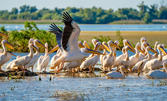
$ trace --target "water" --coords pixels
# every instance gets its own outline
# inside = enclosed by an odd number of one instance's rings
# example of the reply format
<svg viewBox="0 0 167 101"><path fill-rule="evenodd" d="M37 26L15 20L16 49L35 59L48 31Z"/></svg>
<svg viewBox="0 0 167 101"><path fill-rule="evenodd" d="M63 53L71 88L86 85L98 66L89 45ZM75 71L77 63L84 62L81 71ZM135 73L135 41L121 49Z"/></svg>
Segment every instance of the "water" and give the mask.
<svg viewBox="0 0 167 101"><path fill-rule="evenodd" d="M89 101L112 101L110 100L119 101L130 101L139 100L137 101L158 100L165 101L167 98L166 93L167 95L167 80L154 80L146 79L143 77L138 78L137 76L133 75L129 75L126 79L120 80L112 80L106 79L104 74L97 72L93 73L83 73L67 74L63 73L52 75L41 75L34 77L27 77L24 79L12 80L8 80L7 77L0 77L0 101L5 101L9 100L14 101L23 101L21 100L28 101L56 101L54 100L63 101L84 101L82 100ZM14 54L22 56L28 54L26 53L14 53ZM117 55L119 55L122 53L119 51L117 51ZM39 77L41 77L42 81L39 81ZM53 55L54 54L49 55L52 57ZM14 56L11 60L15 58ZM51 82L50 78L52 78Z"/></svg>
<svg viewBox="0 0 167 101"><path fill-rule="evenodd" d="M124 31L167 31L167 24L151 24L147 25L79 25L82 31L119 31L117 30ZM24 25L22 24L0 24L0 28L1 26L5 26L6 29L10 31L11 30L20 30L24 29ZM39 29L47 30L49 29L49 25L47 24L38 24L37 27L38 25ZM62 26L61 24L60 26Z"/></svg>

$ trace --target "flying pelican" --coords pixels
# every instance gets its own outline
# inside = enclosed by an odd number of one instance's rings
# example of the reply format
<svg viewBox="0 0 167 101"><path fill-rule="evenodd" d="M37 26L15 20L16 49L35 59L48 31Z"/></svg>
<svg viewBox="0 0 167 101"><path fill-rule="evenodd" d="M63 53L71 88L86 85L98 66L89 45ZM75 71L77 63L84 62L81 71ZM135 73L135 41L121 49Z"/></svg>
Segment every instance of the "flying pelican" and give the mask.
<svg viewBox="0 0 167 101"><path fill-rule="evenodd" d="M78 46L78 37L80 33L80 29L78 25L73 20L70 15L66 12L64 12L63 15L63 21L65 25L64 29L62 34L56 33L55 32L56 36L56 39L60 49L61 49L61 51L62 55L56 59L54 66L50 68L52 69L59 65L60 64L62 65L58 68L57 72L58 72L63 69L64 62L70 62L74 61L81 60L86 57L80 50ZM55 28L55 24L51 24L50 29L50 31L54 33L57 29ZM91 53L95 51L89 51Z"/></svg>
<svg viewBox="0 0 167 101"><path fill-rule="evenodd" d="M48 52L48 43L45 43L45 55L44 56L40 56L37 62L37 70L42 71L43 68L45 73L46 71L46 67L48 66L50 58Z"/></svg>
<svg viewBox="0 0 167 101"><path fill-rule="evenodd" d="M34 46L36 47L36 51L34 55L33 53L33 57L29 63L25 65L25 69L29 68L30 66L32 69L32 73L33 71L33 69L34 65L37 61L39 57L39 48L40 46L45 47L38 39L33 40L35 39L32 39L33 41Z"/></svg>
<svg viewBox="0 0 167 101"><path fill-rule="evenodd" d="M165 62L163 63L163 67L165 71L165 72L158 70L152 70L145 74L144 74L147 78L154 79L167 79L167 62Z"/></svg>
<svg viewBox="0 0 167 101"><path fill-rule="evenodd" d="M33 44L33 39L30 39L28 45L30 51L28 55L20 57L14 60L13 61L10 68L13 70L15 70L21 68L23 71L25 69L25 65L29 63L33 57L33 52L34 54L33 49L33 47L36 48Z"/></svg>
<svg viewBox="0 0 167 101"><path fill-rule="evenodd" d="M111 70L111 67L114 65L115 59L116 58L116 48L119 48L119 46L115 43L113 41L110 40L110 41L108 41L108 45L106 43L103 43L103 46L105 46L107 50L110 50L110 53L108 55L106 55L103 57L103 63L102 63L102 67L104 71L107 69ZM109 47L108 46L109 46ZM108 49L109 48L109 49Z"/></svg>
<svg viewBox="0 0 167 101"><path fill-rule="evenodd" d="M93 70L93 68L97 63L100 57L100 54L91 54L90 56L83 61L80 67L81 71L82 70L86 68L89 68L89 72L92 72ZM100 43L102 42L96 42L98 43L93 42L95 47L94 51L95 49L97 52L102 44Z"/></svg>
<svg viewBox="0 0 167 101"><path fill-rule="evenodd" d="M2 40L1 42L3 50L2 54L1 52L0 55L0 71L4 71L1 69L1 66L7 62L11 59L12 55L9 51L8 53L6 48L7 47L11 49L14 49L12 45L6 40ZM5 46L6 46L6 47L5 47Z"/></svg>
<svg viewBox="0 0 167 101"><path fill-rule="evenodd" d="M159 54L158 58L153 59L147 62L144 67L143 70L143 72L147 73L148 72L151 70L153 70L157 69L162 68L163 61L162 60L162 54L161 50L163 50L165 52L164 48L160 45L162 44L158 44L157 49L159 53Z"/></svg>

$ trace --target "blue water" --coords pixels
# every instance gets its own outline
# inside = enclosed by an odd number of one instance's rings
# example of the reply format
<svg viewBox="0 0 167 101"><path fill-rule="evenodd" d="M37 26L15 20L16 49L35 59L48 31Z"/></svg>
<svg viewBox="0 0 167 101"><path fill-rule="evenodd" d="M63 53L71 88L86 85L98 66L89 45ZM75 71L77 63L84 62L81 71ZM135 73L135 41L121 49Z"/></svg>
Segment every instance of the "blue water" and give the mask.
<svg viewBox="0 0 167 101"><path fill-rule="evenodd" d="M82 31L119 31L117 30L124 31L167 31L167 24L153 24L149 25L79 25ZM10 31L11 30L20 30L24 29L24 25L20 24L0 24L0 28L1 26L5 26L6 29ZM38 24L37 27L38 25L39 29L47 30L49 29L49 25L47 24ZM64 25L59 25L62 26Z"/></svg>

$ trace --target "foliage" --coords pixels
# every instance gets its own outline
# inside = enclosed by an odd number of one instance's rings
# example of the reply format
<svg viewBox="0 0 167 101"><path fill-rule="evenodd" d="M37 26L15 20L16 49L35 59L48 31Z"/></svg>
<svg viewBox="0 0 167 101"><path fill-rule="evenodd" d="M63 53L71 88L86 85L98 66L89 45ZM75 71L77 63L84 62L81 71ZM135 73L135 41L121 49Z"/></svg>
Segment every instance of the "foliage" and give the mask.
<svg viewBox="0 0 167 101"><path fill-rule="evenodd" d="M15 46L14 51L21 52L27 52L29 51L28 46L28 42L30 38L39 39L43 44L47 42L49 45L49 49L53 48L56 44L56 39L55 35L47 31L41 30L39 30L35 23L31 22L25 22L25 30L17 31L16 30L7 32L4 27L1 27L0 30L2 32L8 33L8 41L14 45ZM44 52L44 48L41 49L40 47L40 51Z"/></svg>
<svg viewBox="0 0 167 101"><path fill-rule="evenodd" d="M0 20L55 20L60 21L62 17L61 18L63 10L64 11L69 11L75 21L79 23L86 24L106 24L111 23L116 21L129 20L141 20L147 23L151 23L151 20L149 19L167 19L167 6L163 6L165 5L158 7L156 4L148 6L142 2L138 5L138 9L130 8L119 8L119 9L114 11L113 9L104 9L95 7L89 8L83 8L67 7L66 9L62 8L56 8L52 10L46 8L40 9L39 10L34 6L25 5L21 6L18 8L12 8L12 10L11 11L5 10L0 10ZM149 18L147 21L147 17L149 16Z"/></svg>

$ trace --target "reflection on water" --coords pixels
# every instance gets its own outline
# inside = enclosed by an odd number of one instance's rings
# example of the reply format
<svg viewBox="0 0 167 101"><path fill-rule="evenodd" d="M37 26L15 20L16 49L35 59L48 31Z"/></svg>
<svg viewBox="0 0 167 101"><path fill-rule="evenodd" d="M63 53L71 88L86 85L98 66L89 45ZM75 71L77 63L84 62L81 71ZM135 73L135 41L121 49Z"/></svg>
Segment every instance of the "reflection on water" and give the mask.
<svg viewBox="0 0 167 101"><path fill-rule="evenodd" d="M105 79L105 77L101 76L101 73L97 72L93 73L62 73L53 75L41 75L34 77L25 77L25 79L11 80L9 80L5 77L1 77L0 80L0 100L4 101L6 100L10 100L14 101L23 100L28 101L32 100L36 101L39 100L46 101L44 100L50 101L61 100L65 101L66 100L92 100L117 100L144 100L142 101L149 100L166 100L167 96L166 97L167 89L167 80L152 80L146 79L142 77L139 78L133 75L129 75L126 79L122 80L113 80ZM39 78L40 76L41 80L39 82Z"/></svg>

